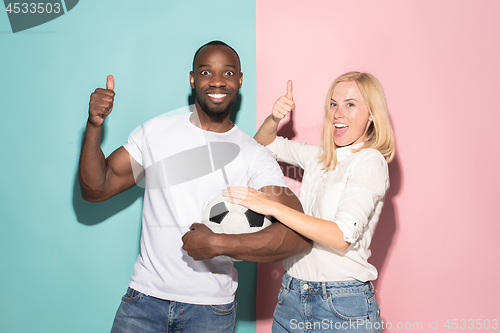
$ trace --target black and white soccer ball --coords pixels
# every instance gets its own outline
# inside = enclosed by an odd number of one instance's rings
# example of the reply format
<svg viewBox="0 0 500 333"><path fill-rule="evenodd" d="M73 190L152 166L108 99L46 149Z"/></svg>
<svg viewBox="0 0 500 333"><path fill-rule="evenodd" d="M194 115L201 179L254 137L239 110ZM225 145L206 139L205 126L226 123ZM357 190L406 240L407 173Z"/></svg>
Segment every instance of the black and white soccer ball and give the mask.
<svg viewBox="0 0 500 333"><path fill-rule="evenodd" d="M214 233L237 234L251 233L259 231L271 225L271 217L260 214L246 208L246 207L228 202L225 197L224 198L221 193L211 200L204 210L203 212L202 223L206 224ZM225 256L225 258L234 261L236 260Z"/></svg>

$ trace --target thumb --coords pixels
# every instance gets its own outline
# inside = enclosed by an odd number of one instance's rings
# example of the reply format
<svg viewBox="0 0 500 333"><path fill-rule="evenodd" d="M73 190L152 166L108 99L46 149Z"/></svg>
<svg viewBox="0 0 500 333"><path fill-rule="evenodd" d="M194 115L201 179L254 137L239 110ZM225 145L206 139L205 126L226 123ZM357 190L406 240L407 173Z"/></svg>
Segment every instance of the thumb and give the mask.
<svg viewBox="0 0 500 333"><path fill-rule="evenodd" d="M107 78L106 89L110 90L114 90L114 77L112 75L108 75Z"/></svg>
<svg viewBox="0 0 500 333"><path fill-rule="evenodd" d="M292 85L292 81L290 79L287 83L287 92L286 97L293 100L292 87L293 89Z"/></svg>

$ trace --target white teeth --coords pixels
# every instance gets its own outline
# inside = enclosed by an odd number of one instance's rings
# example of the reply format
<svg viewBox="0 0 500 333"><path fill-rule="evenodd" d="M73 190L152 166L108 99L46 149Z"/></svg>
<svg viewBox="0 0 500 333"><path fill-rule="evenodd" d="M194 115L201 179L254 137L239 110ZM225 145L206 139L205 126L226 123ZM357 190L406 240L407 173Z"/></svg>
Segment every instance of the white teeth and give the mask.
<svg viewBox="0 0 500 333"><path fill-rule="evenodd" d="M334 125L336 128L340 128L349 127L345 124L335 123Z"/></svg>
<svg viewBox="0 0 500 333"><path fill-rule="evenodd" d="M226 94L209 94L207 95L213 98L222 98L226 96Z"/></svg>

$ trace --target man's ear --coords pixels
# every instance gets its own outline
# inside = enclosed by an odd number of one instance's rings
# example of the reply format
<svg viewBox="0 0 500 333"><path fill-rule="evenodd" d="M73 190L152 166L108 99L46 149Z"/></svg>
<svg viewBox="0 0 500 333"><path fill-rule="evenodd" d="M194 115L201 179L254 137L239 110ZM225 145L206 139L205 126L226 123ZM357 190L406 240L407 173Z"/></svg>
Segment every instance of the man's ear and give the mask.
<svg viewBox="0 0 500 333"><path fill-rule="evenodd" d="M242 86L243 74L244 73L240 72L239 84L239 88L243 87Z"/></svg>
<svg viewBox="0 0 500 333"><path fill-rule="evenodd" d="M190 71L189 76L190 84L191 88L193 88L194 90L195 86L195 82L194 75L193 71ZM241 82L240 85L241 87Z"/></svg>

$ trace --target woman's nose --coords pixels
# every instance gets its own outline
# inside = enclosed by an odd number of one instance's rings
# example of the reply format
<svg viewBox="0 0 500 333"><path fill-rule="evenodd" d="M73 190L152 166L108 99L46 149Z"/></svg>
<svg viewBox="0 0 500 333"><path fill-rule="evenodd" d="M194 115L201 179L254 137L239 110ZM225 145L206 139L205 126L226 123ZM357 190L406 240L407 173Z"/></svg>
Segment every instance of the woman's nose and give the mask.
<svg viewBox="0 0 500 333"><path fill-rule="evenodd" d="M343 108L339 106L338 108L337 106L337 108L333 110L333 115L334 119L336 119L343 118L344 116L344 112Z"/></svg>

